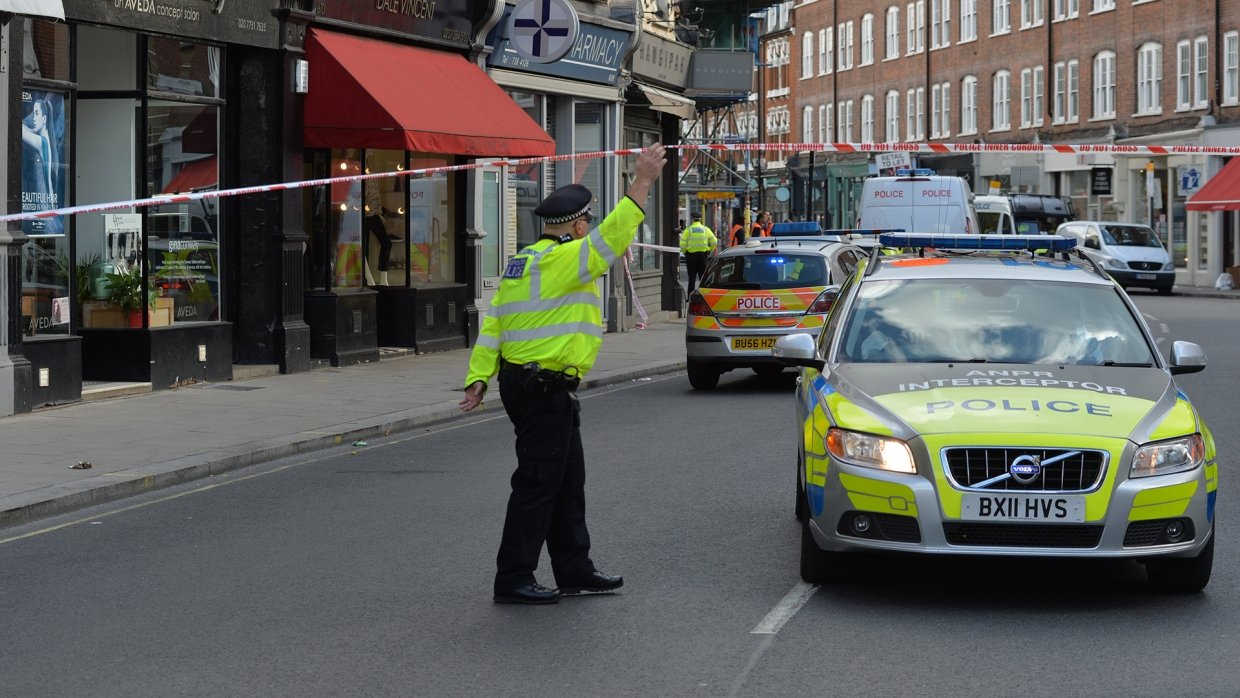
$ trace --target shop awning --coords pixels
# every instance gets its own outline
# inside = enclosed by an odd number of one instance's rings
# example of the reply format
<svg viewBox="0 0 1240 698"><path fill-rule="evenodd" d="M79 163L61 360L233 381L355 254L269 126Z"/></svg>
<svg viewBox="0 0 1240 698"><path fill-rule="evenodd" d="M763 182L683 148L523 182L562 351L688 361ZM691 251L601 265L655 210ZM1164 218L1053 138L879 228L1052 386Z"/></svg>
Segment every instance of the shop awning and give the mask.
<svg viewBox="0 0 1240 698"><path fill-rule="evenodd" d="M1234 157L1196 193L1187 201L1187 209L1197 211L1211 211L1240 210L1240 157Z"/></svg>
<svg viewBox="0 0 1240 698"><path fill-rule="evenodd" d="M62 0L0 0L0 12L5 12L30 16L52 18L61 20L65 19Z"/></svg>
<svg viewBox="0 0 1240 698"><path fill-rule="evenodd" d="M212 190L218 188L218 159L214 155L200 160L193 161L183 166L164 188L161 193L167 194L180 193L190 193L199 191Z"/></svg>
<svg viewBox="0 0 1240 698"><path fill-rule="evenodd" d="M309 65L309 91L305 102L304 135L306 147L331 148L378 148L483 157L524 157L554 155L555 143L517 104L478 67L457 54L312 29L305 44Z"/></svg>
<svg viewBox="0 0 1240 698"><path fill-rule="evenodd" d="M649 100L651 109L675 115L687 121L696 117L696 106L694 101L677 94L658 88L638 83L633 83Z"/></svg>

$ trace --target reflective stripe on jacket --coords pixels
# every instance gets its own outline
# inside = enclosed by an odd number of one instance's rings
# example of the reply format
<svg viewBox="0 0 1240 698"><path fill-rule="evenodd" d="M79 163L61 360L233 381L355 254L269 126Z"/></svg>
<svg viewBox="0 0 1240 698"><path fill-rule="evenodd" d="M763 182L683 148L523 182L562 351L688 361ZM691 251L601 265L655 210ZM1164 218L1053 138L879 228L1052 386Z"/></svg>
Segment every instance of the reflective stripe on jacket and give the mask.
<svg viewBox="0 0 1240 698"><path fill-rule="evenodd" d="M584 238L563 243L548 239L539 240L523 249L510 259L472 351L465 386L478 381L487 382L498 371L500 359L520 364L538 362L543 368L584 377L594 364L602 339L601 296L596 282L627 250L644 218L644 211L631 199L625 196L610 214Z"/></svg>
<svg viewBox="0 0 1240 698"><path fill-rule="evenodd" d="M708 252L714 250L717 244L717 237L710 228L699 222L694 222L681 233L679 244L681 251L686 253L695 252Z"/></svg>

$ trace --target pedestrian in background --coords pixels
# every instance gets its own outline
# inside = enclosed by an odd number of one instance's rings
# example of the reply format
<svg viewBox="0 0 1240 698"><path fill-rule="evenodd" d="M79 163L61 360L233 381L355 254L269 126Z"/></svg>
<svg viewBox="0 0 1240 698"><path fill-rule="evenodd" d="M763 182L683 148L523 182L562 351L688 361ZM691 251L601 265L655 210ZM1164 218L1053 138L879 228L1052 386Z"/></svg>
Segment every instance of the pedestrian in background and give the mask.
<svg viewBox="0 0 1240 698"><path fill-rule="evenodd" d="M771 222L771 215L769 211L764 210L760 210L754 220L750 234L750 238L769 237Z"/></svg>
<svg viewBox="0 0 1240 698"><path fill-rule="evenodd" d="M646 148L637 158L635 177L615 209L595 228L590 229L592 192L577 183L555 190L533 212L545 222L542 237L510 258L470 358L464 397L458 405L466 412L481 404L490 378L497 373L501 401L516 433L517 468L513 474L494 581L495 603L554 604L564 595L611 592L623 586L623 577L599 573L589 556L590 540L585 519L585 470L576 387L594 363L603 338L601 299L596 280L610 269L634 239L645 216L642 206L667 162L663 145ZM545 542L558 590L538 585L534 573Z"/></svg>
<svg viewBox="0 0 1240 698"><path fill-rule="evenodd" d="M691 293L695 290L702 277L709 256L716 248L718 240L714 232L702 222L702 214L699 209L692 214L693 222L680 235L679 244L680 250L685 256L688 279L687 292Z"/></svg>
<svg viewBox="0 0 1240 698"><path fill-rule="evenodd" d="M738 210L733 213L733 224L730 231L728 241L728 246L733 246L742 245L745 240L745 232L742 212Z"/></svg>

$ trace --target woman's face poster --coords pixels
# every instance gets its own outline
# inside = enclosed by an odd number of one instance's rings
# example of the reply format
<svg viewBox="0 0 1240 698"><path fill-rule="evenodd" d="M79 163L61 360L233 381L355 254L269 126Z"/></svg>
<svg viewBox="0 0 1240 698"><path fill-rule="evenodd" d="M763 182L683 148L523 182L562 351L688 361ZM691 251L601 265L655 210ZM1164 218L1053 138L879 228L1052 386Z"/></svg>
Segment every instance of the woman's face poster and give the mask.
<svg viewBox="0 0 1240 698"><path fill-rule="evenodd" d="M57 209L66 206L66 176L65 99L63 94L33 90L22 90L23 108L22 133L23 147L22 170L22 212L27 213ZM63 215L33 220L23 221L23 231L30 236L53 236L65 233Z"/></svg>

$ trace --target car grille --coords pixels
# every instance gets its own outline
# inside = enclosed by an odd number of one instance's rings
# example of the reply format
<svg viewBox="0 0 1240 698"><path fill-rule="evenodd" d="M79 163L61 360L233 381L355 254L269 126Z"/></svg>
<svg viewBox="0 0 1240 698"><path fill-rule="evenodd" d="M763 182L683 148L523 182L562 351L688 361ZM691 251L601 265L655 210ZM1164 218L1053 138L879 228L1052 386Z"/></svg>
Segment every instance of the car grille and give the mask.
<svg viewBox="0 0 1240 698"><path fill-rule="evenodd" d="M1103 531L1103 526L1097 525L1004 524L996 523L943 523L944 533L948 544L962 546L1064 548L1092 548L1097 546Z"/></svg>
<svg viewBox="0 0 1240 698"><path fill-rule="evenodd" d="M1143 271L1159 271L1162 267L1162 263L1156 262L1133 261L1128 263L1128 265L1131 269Z"/></svg>
<svg viewBox="0 0 1240 698"><path fill-rule="evenodd" d="M944 457L950 479L959 487L972 488L983 482L1007 473L1011 463L1021 456L1032 456L1043 462L1070 453L1076 454L1043 466L1035 479L1026 484L1012 477L985 487L985 491L1062 492L1089 491L1097 486L1105 470L1106 457L1103 451L1067 449L1011 448L979 448L945 448Z"/></svg>

